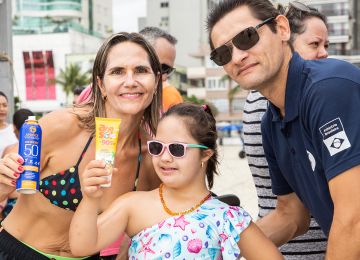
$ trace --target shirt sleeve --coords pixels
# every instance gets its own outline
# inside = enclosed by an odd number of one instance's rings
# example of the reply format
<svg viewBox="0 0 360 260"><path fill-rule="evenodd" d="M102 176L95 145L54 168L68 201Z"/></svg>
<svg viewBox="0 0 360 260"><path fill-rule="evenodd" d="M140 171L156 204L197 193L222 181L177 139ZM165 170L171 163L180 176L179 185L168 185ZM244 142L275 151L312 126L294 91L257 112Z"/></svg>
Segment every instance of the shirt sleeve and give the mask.
<svg viewBox="0 0 360 260"><path fill-rule="evenodd" d="M280 168L277 161L272 143L267 128L271 129L270 123L272 122L269 116L271 112L269 108L262 119L261 128L263 147L265 154L266 159L268 163L270 177L271 179L271 185L272 191L274 195L286 195L294 192L293 190L287 181Z"/></svg>
<svg viewBox="0 0 360 260"><path fill-rule="evenodd" d="M248 226L252 220L251 216L243 209L238 207L234 207L230 206L224 213L224 223L222 232L220 235L221 246L222 256L224 260L233 260L240 255L240 250L237 243L240 239L240 233L244 231Z"/></svg>
<svg viewBox="0 0 360 260"><path fill-rule="evenodd" d="M301 110L302 116L306 130L309 135L319 157L322 163L316 167L323 167L328 182L336 176L360 164L360 140L359 136L360 130L360 115L359 111L360 97L360 84L351 80L340 78L331 78L314 84L306 97L306 101L302 103Z"/></svg>
<svg viewBox="0 0 360 260"><path fill-rule="evenodd" d="M163 91L163 103L166 111L172 106L183 102L183 100L179 92L176 88L172 86L167 86Z"/></svg>

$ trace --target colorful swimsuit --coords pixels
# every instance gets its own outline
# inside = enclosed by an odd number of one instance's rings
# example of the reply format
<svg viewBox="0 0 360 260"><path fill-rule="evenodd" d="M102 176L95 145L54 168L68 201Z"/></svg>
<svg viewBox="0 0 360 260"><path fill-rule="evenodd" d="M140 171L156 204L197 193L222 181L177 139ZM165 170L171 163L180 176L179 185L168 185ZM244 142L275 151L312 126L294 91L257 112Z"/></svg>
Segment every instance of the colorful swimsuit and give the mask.
<svg viewBox="0 0 360 260"><path fill-rule="evenodd" d="M182 259L191 260L196 259L215 260L224 259L233 260L241 254L237 244L240 238L239 234L246 229L252 219L247 212L240 208L230 206L212 197L208 200L197 210L182 216L175 216L142 231L130 239L129 260L165 260Z"/></svg>
<svg viewBox="0 0 360 260"><path fill-rule="evenodd" d="M93 137L90 137L79 159L75 166L65 171L44 178L40 181L39 188L41 193L53 204L70 211L76 211L79 204L82 199L82 195L80 182L79 178L78 167L88 148L91 142ZM138 132L139 146L140 151L135 182L135 186L133 190L135 191L137 186L137 182L139 175L141 156L141 143L140 132Z"/></svg>

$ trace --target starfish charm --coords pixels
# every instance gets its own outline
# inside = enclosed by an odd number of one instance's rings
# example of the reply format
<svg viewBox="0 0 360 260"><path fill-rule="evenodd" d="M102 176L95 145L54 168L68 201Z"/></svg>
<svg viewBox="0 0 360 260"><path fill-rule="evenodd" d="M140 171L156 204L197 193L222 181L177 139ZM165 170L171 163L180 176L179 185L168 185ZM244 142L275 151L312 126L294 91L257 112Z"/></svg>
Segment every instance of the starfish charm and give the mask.
<svg viewBox="0 0 360 260"><path fill-rule="evenodd" d="M245 220L242 221L242 222L236 225L236 227L240 227L239 226L244 230L245 229L244 224L245 224Z"/></svg>
<svg viewBox="0 0 360 260"><path fill-rule="evenodd" d="M222 239L222 243L224 243L226 240L227 239L229 238L224 234L224 231L223 233L219 235Z"/></svg>
<svg viewBox="0 0 360 260"><path fill-rule="evenodd" d="M152 236L149 241L145 244L144 243L142 240L140 240L142 244L142 246L143 248L137 253L141 254L139 253L144 252L145 256L144 254L144 259L146 259L146 253L156 254L155 253L154 251L150 249L150 245L153 238Z"/></svg>
<svg viewBox="0 0 360 260"><path fill-rule="evenodd" d="M187 221L186 222L184 215L180 215L182 216L176 219L175 218L175 222L174 227L180 227L183 231L185 230L185 226L191 223Z"/></svg>

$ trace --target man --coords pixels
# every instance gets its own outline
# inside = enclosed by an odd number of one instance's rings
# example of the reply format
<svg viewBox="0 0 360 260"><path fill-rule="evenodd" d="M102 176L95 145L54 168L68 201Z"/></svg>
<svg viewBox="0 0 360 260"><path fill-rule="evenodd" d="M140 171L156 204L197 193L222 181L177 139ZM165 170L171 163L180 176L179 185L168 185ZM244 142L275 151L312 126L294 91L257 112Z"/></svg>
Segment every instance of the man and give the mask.
<svg viewBox="0 0 360 260"><path fill-rule="evenodd" d="M154 48L157 54L162 67L163 95L163 103L166 112L170 106L184 102L178 90L174 87L168 82L168 77L176 70L173 67L176 56L176 52L175 45L177 43L177 39L173 36L167 32L159 28L155 27L147 27L139 32Z"/></svg>
<svg viewBox="0 0 360 260"><path fill-rule="evenodd" d="M360 144L357 137L359 130L360 115L357 110L360 99L360 70L347 62L331 59L317 61L303 60L297 52L293 53L288 43L290 36L289 24L286 18L279 14L268 0L223 0L211 12L207 20L210 44L213 51L211 57L217 64L222 65L228 74L244 89L258 91L270 101L269 107L262 120L261 130L263 137L263 144L270 171L273 193L277 195L278 203L275 210L256 223L262 230L278 247L293 238L306 233L309 227L311 213L329 238L326 259L360 259L360 204L358 199L360 195Z"/></svg>
<svg viewBox="0 0 360 260"><path fill-rule="evenodd" d="M86 88L82 87L76 87L74 90L74 95L73 104L77 104L78 102L79 97L84 90Z"/></svg>

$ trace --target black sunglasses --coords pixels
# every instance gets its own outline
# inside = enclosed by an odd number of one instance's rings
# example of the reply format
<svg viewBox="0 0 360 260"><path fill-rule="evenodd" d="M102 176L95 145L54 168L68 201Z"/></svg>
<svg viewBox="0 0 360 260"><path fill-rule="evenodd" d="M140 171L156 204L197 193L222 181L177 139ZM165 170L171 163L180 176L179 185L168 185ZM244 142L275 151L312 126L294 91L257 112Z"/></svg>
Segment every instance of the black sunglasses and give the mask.
<svg viewBox="0 0 360 260"><path fill-rule="evenodd" d="M233 38L224 44L213 50L210 55L210 59L214 61L218 66L223 66L230 62L232 58L232 48L229 46L233 45L237 48L244 51L249 49L256 45L260 39L257 30L267 23L276 18L272 17L267 19L255 27L249 27L243 30L239 33ZM227 43L231 42L231 44Z"/></svg>
<svg viewBox="0 0 360 260"><path fill-rule="evenodd" d="M162 70L162 74L167 74L169 76L174 72L175 72L176 69L164 63L161 63Z"/></svg>

